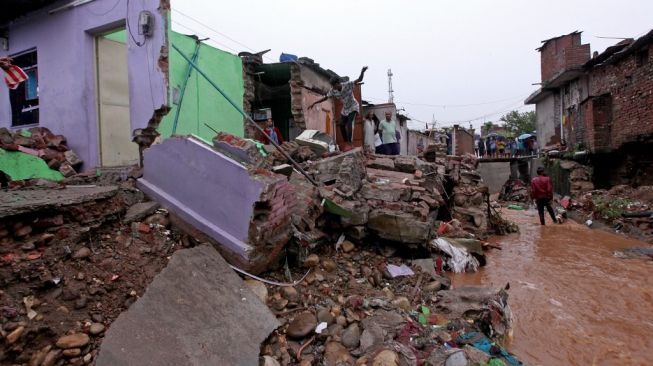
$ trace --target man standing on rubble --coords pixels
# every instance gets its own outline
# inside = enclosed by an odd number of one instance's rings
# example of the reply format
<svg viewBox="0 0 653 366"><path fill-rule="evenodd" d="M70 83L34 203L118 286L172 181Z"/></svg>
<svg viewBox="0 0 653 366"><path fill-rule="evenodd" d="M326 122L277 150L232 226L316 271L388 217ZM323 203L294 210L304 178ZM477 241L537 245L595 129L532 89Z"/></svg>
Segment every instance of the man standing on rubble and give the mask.
<svg viewBox="0 0 653 366"><path fill-rule="evenodd" d="M332 88L327 94L327 95L313 103L309 108L313 108L314 106L327 100L328 98L333 97L340 99L343 103L343 107L341 113L341 118L339 123L341 134L345 143L350 146L351 146L353 139L353 126L356 116L359 112L360 108L358 103L354 96L354 86L361 83L364 77L364 74L369 67L365 66L361 70L360 76L356 80L342 83L339 77L335 77L331 80Z"/></svg>
<svg viewBox="0 0 653 366"><path fill-rule="evenodd" d="M545 221L544 208L546 208L554 223L558 223L551 205L551 202L553 198L553 193L551 179L546 175L543 167L538 167L537 172L538 176L532 179L531 184L531 197L536 203L541 225L545 225Z"/></svg>

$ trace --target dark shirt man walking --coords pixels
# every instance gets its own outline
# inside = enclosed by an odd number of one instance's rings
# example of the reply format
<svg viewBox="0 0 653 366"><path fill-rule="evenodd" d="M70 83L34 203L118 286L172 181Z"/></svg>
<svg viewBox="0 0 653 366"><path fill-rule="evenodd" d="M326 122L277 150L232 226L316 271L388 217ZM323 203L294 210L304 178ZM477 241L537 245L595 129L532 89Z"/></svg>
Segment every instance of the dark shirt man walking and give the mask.
<svg viewBox="0 0 653 366"><path fill-rule="evenodd" d="M541 225L545 225L545 221L544 208L546 208L554 223L558 222L555 216L551 203L553 196L552 184L550 177L546 176L543 167L538 167L537 172L538 176L532 179L531 184L531 197L536 203Z"/></svg>

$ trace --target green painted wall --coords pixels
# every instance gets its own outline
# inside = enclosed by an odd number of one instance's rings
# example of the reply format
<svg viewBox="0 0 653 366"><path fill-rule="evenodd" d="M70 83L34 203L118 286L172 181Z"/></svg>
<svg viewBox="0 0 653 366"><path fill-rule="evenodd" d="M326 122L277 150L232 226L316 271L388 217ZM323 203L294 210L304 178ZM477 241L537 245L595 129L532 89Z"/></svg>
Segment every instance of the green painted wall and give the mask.
<svg viewBox="0 0 653 366"><path fill-rule="evenodd" d="M205 123L217 131L226 132L238 136L244 136L243 118L203 77L193 70L185 91L175 134L183 135L194 134L206 140L211 141L215 134ZM242 108L244 85L242 74L242 62L239 57L207 45L201 44L197 64L201 70L205 73L229 95ZM170 46L169 59L170 97L171 110L163 119L158 129L163 138L169 137L172 133L173 124L177 107L175 94L181 94L181 89L188 71L188 63ZM196 43L193 38L170 30L170 42L180 48L188 58L192 58Z"/></svg>
<svg viewBox="0 0 653 366"><path fill-rule="evenodd" d="M56 181L63 180L63 176L59 171L51 170L42 159L32 155L20 152L8 151L0 149L0 171L2 171L6 174L13 180L24 180L37 178L41 178Z"/></svg>
<svg viewBox="0 0 653 366"><path fill-rule="evenodd" d="M111 40L125 44L127 44L127 31L123 28L114 32L106 34L103 37L107 39Z"/></svg>

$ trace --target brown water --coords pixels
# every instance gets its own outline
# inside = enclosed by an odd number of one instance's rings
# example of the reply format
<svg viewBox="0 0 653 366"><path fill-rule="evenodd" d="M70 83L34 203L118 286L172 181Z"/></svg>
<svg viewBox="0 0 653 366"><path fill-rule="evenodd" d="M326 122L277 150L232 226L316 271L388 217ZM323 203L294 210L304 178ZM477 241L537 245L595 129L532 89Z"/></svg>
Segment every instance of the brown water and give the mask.
<svg viewBox="0 0 653 366"><path fill-rule="evenodd" d="M541 227L535 211L504 211L505 216L519 224L521 233L492 239L503 246L503 250L493 250L489 253L487 266L478 272L451 276L454 286L489 284L500 286L510 283L509 302L515 317L514 335L508 348L528 364L543 365L653 365L653 261L637 259L621 259L613 257L612 251L627 247L647 247L648 244L603 231L591 229L573 222Z"/></svg>

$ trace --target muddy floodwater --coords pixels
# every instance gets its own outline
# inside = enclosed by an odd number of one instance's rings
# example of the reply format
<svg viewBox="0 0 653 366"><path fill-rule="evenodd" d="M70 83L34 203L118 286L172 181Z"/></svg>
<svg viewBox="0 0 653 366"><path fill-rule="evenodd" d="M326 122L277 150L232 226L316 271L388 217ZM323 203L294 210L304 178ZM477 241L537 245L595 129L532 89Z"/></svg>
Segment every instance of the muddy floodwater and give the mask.
<svg viewBox="0 0 653 366"><path fill-rule="evenodd" d="M653 365L653 261L638 259L620 259L613 256L615 250L631 247L650 247L648 244L596 229L591 229L573 222L540 227L535 210L513 211L504 209L504 215L519 224L521 233L508 236L492 238L493 242L500 243L504 250L493 250L489 253L487 266L477 273L454 275L452 281L454 286L490 284L500 286L510 283L509 302L515 317L514 336L508 348L528 364L543 365Z"/></svg>

